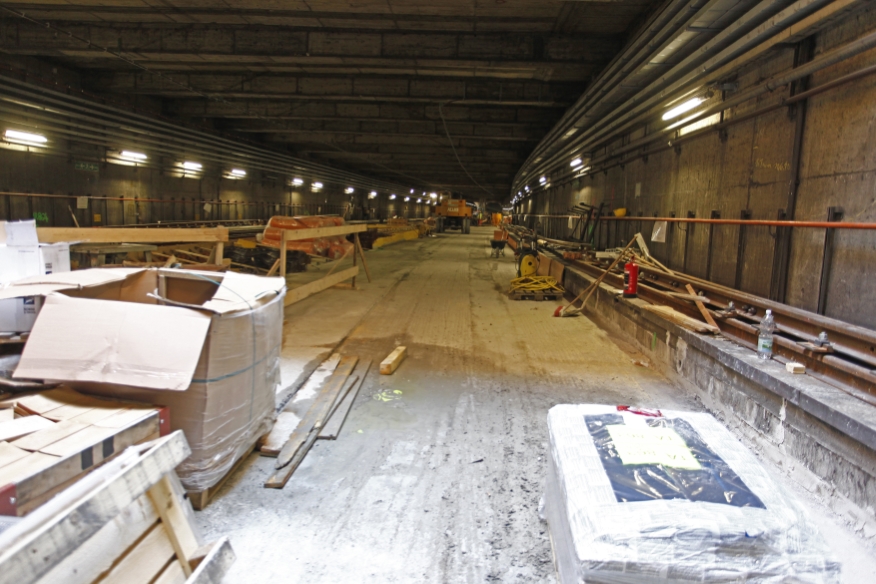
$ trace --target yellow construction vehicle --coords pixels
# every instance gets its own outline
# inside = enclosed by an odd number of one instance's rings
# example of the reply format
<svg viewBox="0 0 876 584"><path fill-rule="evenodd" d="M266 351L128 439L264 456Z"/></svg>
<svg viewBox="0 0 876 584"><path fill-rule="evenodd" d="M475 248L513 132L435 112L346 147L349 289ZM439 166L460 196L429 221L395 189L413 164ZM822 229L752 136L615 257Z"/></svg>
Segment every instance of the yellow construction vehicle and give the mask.
<svg viewBox="0 0 876 584"><path fill-rule="evenodd" d="M469 234L472 220L472 207L463 199L452 198L448 196L442 199L438 206L435 207L436 221L436 231L440 233L448 229L460 229L463 234Z"/></svg>

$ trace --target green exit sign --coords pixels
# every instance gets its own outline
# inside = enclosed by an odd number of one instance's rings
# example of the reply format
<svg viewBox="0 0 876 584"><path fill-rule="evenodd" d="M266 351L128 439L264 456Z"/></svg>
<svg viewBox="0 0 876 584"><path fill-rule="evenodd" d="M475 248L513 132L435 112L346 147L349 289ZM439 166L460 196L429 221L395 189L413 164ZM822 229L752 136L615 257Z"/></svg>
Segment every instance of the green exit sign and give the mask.
<svg viewBox="0 0 876 584"><path fill-rule="evenodd" d="M74 166L75 170L95 173L99 172L99 165L96 163L79 161L75 161Z"/></svg>

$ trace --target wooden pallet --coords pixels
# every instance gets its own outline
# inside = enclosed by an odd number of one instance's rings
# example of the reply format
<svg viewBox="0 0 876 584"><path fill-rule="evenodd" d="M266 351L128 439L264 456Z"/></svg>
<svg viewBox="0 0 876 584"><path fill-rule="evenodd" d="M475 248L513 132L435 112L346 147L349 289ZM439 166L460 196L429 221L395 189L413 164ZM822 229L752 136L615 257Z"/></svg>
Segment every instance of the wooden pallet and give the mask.
<svg viewBox="0 0 876 584"><path fill-rule="evenodd" d="M268 434L255 439L249 447L244 453L231 467L216 484L206 489L198 491L186 491L187 496L191 502L193 508L198 511L202 510L208 505L211 500L221 489L227 481L243 463L252 452L256 451L261 443L267 438Z"/></svg>
<svg viewBox="0 0 876 584"><path fill-rule="evenodd" d="M99 399L84 395L62 386L56 389L10 398L2 405L13 405L6 412L15 412L18 418L1 426L21 424L35 421L44 423L9 442L0 442L0 515L23 516L29 513L97 467L111 459L129 446L158 438L169 433L169 414L166 408Z"/></svg>
<svg viewBox="0 0 876 584"><path fill-rule="evenodd" d="M559 292L530 292L517 290L515 291L509 292L509 298L513 300L523 300L546 301L555 301L563 299L563 293Z"/></svg>
<svg viewBox="0 0 876 584"><path fill-rule="evenodd" d="M129 448L114 460L95 470L69 489L60 493L36 512L26 517L0 535L0 584L30 584L40 582L63 582L67 584L122 582L129 584L169 583L204 584L220 582L235 558L227 536L205 546L197 534L194 517L173 469L191 453L182 431L178 431L152 442Z"/></svg>

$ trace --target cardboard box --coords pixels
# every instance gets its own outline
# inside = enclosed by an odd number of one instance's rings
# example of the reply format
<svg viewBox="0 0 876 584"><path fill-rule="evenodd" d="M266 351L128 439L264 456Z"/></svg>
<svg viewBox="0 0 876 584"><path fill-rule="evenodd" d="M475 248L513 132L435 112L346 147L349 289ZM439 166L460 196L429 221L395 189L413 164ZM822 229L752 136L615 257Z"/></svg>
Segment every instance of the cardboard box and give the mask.
<svg viewBox="0 0 876 584"><path fill-rule="evenodd" d="M122 268L85 270L16 284L12 287L28 294L41 288L46 298L14 375L15 379L38 379L62 381L83 392L169 407L172 430L183 429L193 454L176 470L187 490L198 491L214 486L259 437L269 431L274 419L276 389L279 382L279 357L282 335L284 280L232 273L211 273L158 269L143 270Z"/></svg>
<svg viewBox="0 0 876 584"><path fill-rule="evenodd" d="M30 331L36 319L42 304L42 297L38 296L30 296L0 300L0 332L9 333L21 333Z"/></svg>
<svg viewBox="0 0 876 584"><path fill-rule="evenodd" d="M10 222L0 221L0 286L7 285L28 278L41 275L70 271L69 244L65 243L39 245L34 221ZM38 297L8 298L0 302L0 333L22 333L30 330L40 309L41 301Z"/></svg>

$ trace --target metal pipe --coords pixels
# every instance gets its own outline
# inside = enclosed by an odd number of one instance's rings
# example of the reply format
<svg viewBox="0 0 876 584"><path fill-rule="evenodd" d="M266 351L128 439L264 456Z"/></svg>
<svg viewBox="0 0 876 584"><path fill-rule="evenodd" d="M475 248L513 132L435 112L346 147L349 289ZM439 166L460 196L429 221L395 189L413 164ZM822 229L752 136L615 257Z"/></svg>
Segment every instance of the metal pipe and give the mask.
<svg viewBox="0 0 876 584"><path fill-rule="evenodd" d="M644 152L637 153L633 156L610 165L602 165L596 168L600 163L617 158L629 151L662 138L662 134L652 134L600 158L594 159L588 172L581 176L585 176L617 166L626 164L636 159L663 151L681 144L729 127L761 116L781 108L792 105L829 90L860 79L876 73L876 64L858 70L800 93L784 98L780 101L775 103L696 131L674 139L668 143ZM553 181L558 182L576 175L574 171Z"/></svg>
<svg viewBox="0 0 876 584"><path fill-rule="evenodd" d="M586 134L578 137L576 141L566 146L563 151L567 156L573 151L582 149L585 141L589 140L591 144L612 131L617 132L624 131L628 126L641 122L643 118L654 115L664 108L668 94L707 75L715 76L719 73L725 73L724 65L732 64L736 69L763 52L752 45L762 38L779 36L786 39L785 32L794 27L797 21L804 19L806 10L821 5L820 0L800 0L742 37L704 64L695 65L692 71L686 73L682 70L685 64L695 63L694 57L706 54L720 44L720 40L726 40L734 30L739 30L745 18L752 20L765 10L763 5L756 7L682 63L628 101L615 108L614 112L621 112L618 117L604 115L602 123L591 126ZM551 164L564 169L565 161L554 164L561 154L557 153L530 172L534 175L544 174ZM836 12L828 9L821 10L820 18L813 21L806 20L809 28ZM519 189L524 167L515 179L514 189ZM669 86L665 85L667 79L680 74L684 76L672 82ZM736 58L742 51L749 51L740 58ZM768 38L761 43L772 45ZM642 114L642 108L652 108ZM845 6L849 4L849 0L840 3ZM657 93L647 97L649 91ZM787 27L782 31L777 31L781 27ZM525 174L531 174L528 169Z"/></svg>
<svg viewBox="0 0 876 584"><path fill-rule="evenodd" d="M603 216L602 221L645 221L652 222L665 221L671 223L697 223L719 225L734 225L780 227L807 228L848 229L871 230L876 229L876 223L850 223L819 221L786 221L770 220L714 219L679 217L625 217ZM533 217L576 217L573 215L529 215Z"/></svg>

